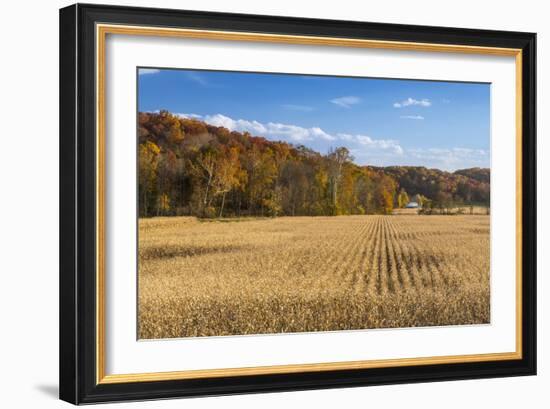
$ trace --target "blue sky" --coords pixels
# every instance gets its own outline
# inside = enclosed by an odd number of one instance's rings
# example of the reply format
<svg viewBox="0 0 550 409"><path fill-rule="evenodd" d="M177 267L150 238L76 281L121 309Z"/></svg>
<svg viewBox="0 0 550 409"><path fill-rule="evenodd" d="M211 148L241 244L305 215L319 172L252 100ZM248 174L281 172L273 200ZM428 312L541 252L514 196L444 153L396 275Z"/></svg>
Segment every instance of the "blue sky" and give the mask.
<svg viewBox="0 0 550 409"><path fill-rule="evenodd" d="M195 117L217 126L224 126L232 130L243 131L272 140L281 140L296 144L302 144L325 154L330 147L345 146L351 151L356 163L381 166L396 165L415 165L446 170L490 166L490 84L320 76L158 69L143 68L138 70L138 110L143 111L167 110L185 117Z"/></svg>

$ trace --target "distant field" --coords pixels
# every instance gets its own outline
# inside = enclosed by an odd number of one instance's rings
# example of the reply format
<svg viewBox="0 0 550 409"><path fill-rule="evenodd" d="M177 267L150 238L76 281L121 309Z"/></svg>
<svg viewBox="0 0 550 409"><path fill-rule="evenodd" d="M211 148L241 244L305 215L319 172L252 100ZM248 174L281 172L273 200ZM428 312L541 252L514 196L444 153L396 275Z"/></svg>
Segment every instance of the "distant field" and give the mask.
<svg viewBox="0 0 550 409"><path fill-rule="evenodd" d="M140 338L159 338L359 329L489 323L489 277L489 216L476 215L434 216L392 216L286 217L271 219L203 222L183 217L139 219L139 301L138 325Z"/></svg>
<svg viewBox="0 0 550 409"><path fill-rule="evenodd" d="M433 214L438 214L444 212L448 210L450 214L463 215L487 215L491 212L487 207L481 206L459 206L448 209L443 209L443 210L435 208L429 211ZM392 211L392 215L416 215L421 214L421 209L407 208L397 208Z"/></svg>
<svg viewBox="0 0 550 409"><path fill-rule="evenodd" d="M416 215L419 213L419 209L411 208L396 208L398 209L394 209L392 212L393 215Z"/></svg>

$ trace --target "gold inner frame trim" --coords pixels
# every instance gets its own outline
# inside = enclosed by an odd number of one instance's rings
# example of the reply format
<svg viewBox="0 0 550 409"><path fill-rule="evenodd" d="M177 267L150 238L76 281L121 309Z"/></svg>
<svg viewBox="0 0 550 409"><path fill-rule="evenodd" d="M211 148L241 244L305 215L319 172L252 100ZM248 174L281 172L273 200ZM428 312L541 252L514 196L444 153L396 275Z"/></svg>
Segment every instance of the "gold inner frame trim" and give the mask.
<svg viewBox="0 0 550 409"><path fill-rule="evenodd" d="M96 232L96 318L96 384L104 384L209 378L221 377L309 372L444 364L517 360L522 358L522 175L522 49L458 45L356 39L313 36L303 36L242 32L102 24L96 24L96 147L97 151L96 164L97 219ZM124 374L105 374L105 234L105 43L107 34L215 40L326 46L433 52L460 53L505 56L514 56L516 68L516 329L516 350L511 352L373 360L249 367Z"/></svg>

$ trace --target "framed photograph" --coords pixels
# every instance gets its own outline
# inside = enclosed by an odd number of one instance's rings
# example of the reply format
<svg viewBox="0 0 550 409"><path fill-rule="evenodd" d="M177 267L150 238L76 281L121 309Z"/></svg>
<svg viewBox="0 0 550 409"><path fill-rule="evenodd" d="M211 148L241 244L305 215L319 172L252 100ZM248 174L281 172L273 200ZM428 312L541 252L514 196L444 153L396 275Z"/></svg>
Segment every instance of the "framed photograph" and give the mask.
<svg viewBox="0 0 550 409"><path fill-rule="evenodd" d="M77 404L114 401L327 388L536 374L536 347L535 34L527 33L75 4L60 11L60 399Z"/></svg>

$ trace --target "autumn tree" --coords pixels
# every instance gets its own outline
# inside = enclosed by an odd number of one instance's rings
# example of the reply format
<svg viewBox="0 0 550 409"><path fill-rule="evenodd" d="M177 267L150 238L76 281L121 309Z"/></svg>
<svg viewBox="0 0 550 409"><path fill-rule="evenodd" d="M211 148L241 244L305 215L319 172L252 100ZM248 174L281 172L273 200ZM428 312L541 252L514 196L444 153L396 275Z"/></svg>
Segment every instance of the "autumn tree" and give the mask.
<svg viewBox="0 0 550 409"><path fill-rule="evenodd" d="M426 208L424 213L431 213L433 209L447 212L457 203L483 205L490 209L490 170L475 168L449 172L422 167L400 166L377 167L356 165L346 147L332 149L326 154L322 154L302 145L271 141L259 136L215 126L196 119L184 118L166 111L154 112L142 112L138 113L138 151L139 215L144 218L159 215L190 215L202 217L285 215L290 216L316 216L344 214L387 214L392 212L394 206L404 207L410 199L407 192L414 193L413 200Z"/></svg>
<svg viewBox="0 0 550 409"><path fill-rule="evenodd" d="M139 204L140 214L144 216L149 216L152 212L152 208L157 198L157 171L160 152L160 148L153 142L149 141L139 145L139 186L140 202Z"/></svg>
<svg viewBox="0 0 550 409"><path fill-rule="evenodd" d="M397 199L399 208L404 208L409 202L409 198L407 192L403 189L401 189L398 195Z"/></svg>
<svg viewBox="0 0 550 409"><path fill-rule="evenodd" d="M310 185L307 170L307 166L301 161L288 161L283 165L281 173L280 183L282 187L282 209L284 213L292 216L307 213L307 196Z"/></svg>
<svg viewBox="0 0 550 409"><path fill-rule="evenodd" d="M233 189L239 186L240 178L239 178L241 171L237 148L230 148L228 151L221 155L219 155L215 164L215 169L212 184L215 196L221 196L222 197L219 215L220 219L222 217L225 203L226 194Z"/></svg>
<svg viewBox="0 0 550 409"><path fill-rule="evenodd" d="M207 207L209 207L212 199L210 195L212 184L213 183L216 169L216 164L218 157L218 152L210 146L207 146L206 148L198 152L193 159L189 161L189 166L194 174L202 183L199 182L200 189L203 193L201 203L201 213L204 213Z"/></svg>
<svg viewBox="0 0 550 409"><path fill-rule="evenodd" d="M376 212L376 207L373 202L374 190L373 183L368 171L362 168L356 178L355 187L355 195L357 199L357 214L367 214Z"/></svg>
<svg viewBox="0 0 550 409"><path fill-rule="evenodd" d="M383 214L391 214L394 205L394 201L396 189L396 183L392 177L383 174L379 176L376 182L376 198L377 206Z"/></svg>
<svg viewBox="0 0 550 409"><path fill-rule="evenodd" d="M348 149L344 147L340 147L335 149L330 149L327 156L328 162L328 170L330 185L332 202L333 210L333 214L338 214L338 190L343 170L345 164L353 160Z"/></svg>

